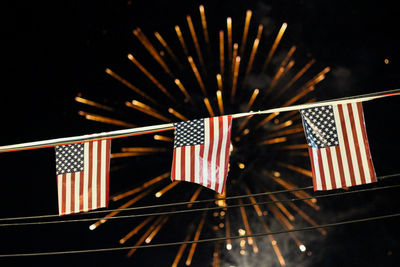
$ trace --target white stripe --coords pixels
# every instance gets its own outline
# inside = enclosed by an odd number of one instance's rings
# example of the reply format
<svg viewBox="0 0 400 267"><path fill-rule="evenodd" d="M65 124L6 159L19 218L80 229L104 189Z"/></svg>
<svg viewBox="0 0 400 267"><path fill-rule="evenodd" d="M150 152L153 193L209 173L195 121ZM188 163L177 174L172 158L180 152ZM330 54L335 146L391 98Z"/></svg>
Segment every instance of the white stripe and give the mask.
<svg viewBox="0 0 400 267"><path fill-rule="evenodd" d="M81 172L76 172L75 175L75 186L74 191L75 189L74 198L74 208L75 212L79 212L80 211L79 206L80 208L80 197L79 193L80 189L80 177Z"/></svg>
<svg viewBox="0 0 400 267"><path fill-rule="evenodd" d="M175 180L181 180L181 151L182 147L177 147L175 150Z"/></svg>
<svg viewBox="0 0 400 267"><path fill-rule="evenodd" d="M62 207L63 191L62 192L63 185L63 181L62 176L63 176L62 174L57 176L58 182L57 180L58 190L58 198L59 214L61 214Z"/></svg>
<svg viewBox="0 0 400 267"><path fill-rule="evenodd" d="M65 195L66 193L66 207L65 212L66 214L70 214L71 212L71 175L70 173L66 173L66 187L65 185L66 190Z"/></svg>
<svg viewBox="0 0 400 267"><path fill-rule="evenodd" d="M200 145L197 145L196 144L194 154L195 152L194 158L195 162L194 166L195 170L194 173L195 177L194 178L195 183L200 183L200 154Z"/></svg>
<svg viewBox="0 0 400 267"><path fill-rule="evenodd" d="M185 172L184 177L185 175L185 181L190 182L191 163L190 161L191 155L191 151L190 146L186 146L184 147L185 151Z"/></svg>
<svg viewBox="0 0 400 267"><path fill-rule="evenodd" d="M107 163L106 165L107 145L108 140L102 140L101 143L101 178L100 191L101 189L100 198L100 207L106 207L106 175L107 177L106 169Z"/></svg>
<svg viewBox="0 0 400 267"><path fill-rule="evenodd" d="M330 151L332 162L334 174L336 185L337 188L341 188L342 187L341 180L340 172L338 164L338 160L337 158L336 151L335 147L331 147L330 150Z"/></svg>
<svg viewBox="0 0 400 267"><path fill-rule="evenodd" d="M360 152L361 156L362 164L364 172L365 178L366 183L371 183L371 178L370 173L366 151L364 140L361 127L364 127L364 125L361 126L359 116L363 114L358 113L357 103L353 103L352 106L354 117L356 131L358 142Z"/></svg>
<svg viewBox="0 0 400 267"><path fill-rule="evenodd" d="M336 128L338 135L339 144L340 152L340 156L342 160L342 163L346 185L348 187L352 186L349 169L346 151L345 144L343 136L343 131L341 127L341 122L339 112L337 106L333 106L334 116L335 118Z"/></svg>
<svg viewBox="0 0 400 267"><path fill-rule="evenodd" d="M348 139L351 156L351 160L353 165L353 169L355 177L355 180L357 185L361 184L361 180L360 175L356 152L355 144L352 132L352 130L350 122L351 118L349 116L347 105L343 105L343 112L344 118Z"/></svg>
<svg viewBox="0 0 400 267"><path fill-rule="evenodd" d="M93 144L92 163L92 177L90 177L92 180L92 185L91 189L92 195L92 209L96 209L98 205L97 204L97 161L98 142L99 141L94 141Z"/></svg>
<svg viewBox="0 0 400 267"><path fill-rule="evenodd" d="M83 209L84 211L88 211L88 194L89 176L88 178L89 172L89 142L85 142L84 145L84 160L83 185Z"/></svg>
<svg viewBox="0 0 400 267"><path fill-rule="evenodd" d="M332 189L331 176L330 178L329 166L327 158L327 153L325 148L321 148L320 150L321 154L322 164L323 166L320 168L323 170L324 174L326 188L327 190L331 190Z"/></svg>
<svg viewBox="0 0 400 267"><path fill-rule="evenodd" d="M316 189L318 190L322 190L322 187L321 178L319 165L318 156L317 152L318 148L314 148L313 146L312 151L312 152L314 167L315 175Z"/></svg>
<svg viewBox="0 0 400 267"><path fill-rule="evenodd" d="M227 139L229 128L228 116L222 116L222 134L223 134L222 138L222 142L220 154L220 159L219 166L217 174L218 174L218 183L219 185L217 190L221 195L222 191L225 173L225 154L227 147L228 144Z"/></svg>
<svg viewBox="0 0 400 267"><path fill-rule="evenodd" d="M208 175L208 162L209 144L209 137L210 139L209 130L210 132L209 123L209 119L207 118L205 119L204 120L205 137L204 142L204 152L202 161L203 175L203 185L206 186L207 186L207 182L209 178Z"/></svg>
<svg viewBox="0 0 400 267"><path fill-rule="evenodd" d="M213 147L211 159L211 189L216 190L215 185L216 187L216 169L219 167L216 161L218 149L219 129L219 122L218 117L214 117L213 120L213 140L210 140L210 142L213 142Z"/></svg>

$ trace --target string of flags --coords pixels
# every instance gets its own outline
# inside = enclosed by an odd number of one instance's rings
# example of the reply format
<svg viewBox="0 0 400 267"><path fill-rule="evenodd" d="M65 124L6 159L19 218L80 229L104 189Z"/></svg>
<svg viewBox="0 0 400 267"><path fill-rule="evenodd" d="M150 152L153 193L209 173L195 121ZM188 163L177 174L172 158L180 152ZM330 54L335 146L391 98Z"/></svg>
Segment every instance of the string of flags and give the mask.
<svg viewBox="0 0 400 267"><path fill-rule="evenodd" d="M0 152L55 146L56 167L59 215L64 215L108 207L111 139L158 131L174 130L174 144L171 174L171 181L175 180L196 183L220 193L224 190L228 171L231 141L232 120L240 117L284 111L296 110L300 112L307 141L312 172L314 190L328 190L376 182L376 176L369 147L362 106L362 102L383 97L391 96L400 94L400 90L393 90L388 92L376 93L371 96L348 98L246 113L199 119L169 124L81 136L74 138L55 139L0 147Z"/></svg>

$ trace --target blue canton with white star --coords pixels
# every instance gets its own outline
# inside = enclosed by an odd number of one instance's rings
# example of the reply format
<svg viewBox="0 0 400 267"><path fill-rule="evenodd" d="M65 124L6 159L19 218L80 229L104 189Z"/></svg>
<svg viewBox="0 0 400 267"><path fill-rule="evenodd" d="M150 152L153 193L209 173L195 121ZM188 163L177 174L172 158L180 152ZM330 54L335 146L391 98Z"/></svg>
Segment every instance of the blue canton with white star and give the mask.
<svg viewBox="0 0 400 267"><path fill-rule="evenodd" d="M78 144L58 146L55 147L56 159L56 174L58 175L62 174L67 173L79 172L84 170L84 146L83 142Z"/></svg>
<svg viewBox="0 0 400 267"><path fill-rule="evenodd" d="M174 135L174 148L185 146L192 146L197 145L204 144L204 119L197 120L193 120L184 122L174 123L175 134Z"/></svg>
<svg viewBox="0 0 400 267"><path fill-rule="evenodd" d="M307 141L309 147L318 148L324 148L339 145L339 142L334 115L333 108L331 105L317 107L300 110L306 134Z"/></svg>

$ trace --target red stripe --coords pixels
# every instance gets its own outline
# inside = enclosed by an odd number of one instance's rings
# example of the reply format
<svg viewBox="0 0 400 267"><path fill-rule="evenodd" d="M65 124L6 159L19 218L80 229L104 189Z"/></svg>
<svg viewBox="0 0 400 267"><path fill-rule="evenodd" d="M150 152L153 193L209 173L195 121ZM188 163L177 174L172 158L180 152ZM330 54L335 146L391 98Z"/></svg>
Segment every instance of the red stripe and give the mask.
<svg viewBox="0 0 400 267"><path fill-rule="evenodd" d="M327 159L328 163L330 177L332 188L333 189L334 189L338 188L336 184L335 177L335 175L333 167L331 152L330 147L327 147L326 150Z"/></svg>
<svg viewBox="0 0 400 267"><path fill-rule="evenodd" d="M71 189L70 187L71 193L71 199L70 204L71 208L70 213L73 213L78 212L80 211L75 211L75 173L71 173Z"/></svg>
<svg viewBox="0 0 400 267"><path fill-rule="evenodd" d="M98 145L97 154L97 179L97 184L96 182L97 189L96 191L97 195L96 199L97 203L96 204L96 208L100 208L101 206L101 166L102 168L101 160L103 148L102 143L101 141L97 141Z"/></svg>
<svg viewBox="0 0 400 267"><path fill-rule="evenodd" d="M109 199L109 186L110 168L110 154L111 144L111 140L107 140L106 143L106 163L105 161L106 167L106 197L105 195L106 203L106 207L108 207ZM82 178L81 180L83 180Z"/></svg>
<svg viewBox="0 0 400 267"><path fill-rule="evenodd" d="M232 117L233 116L229 115L227 117L228 125L227 130L228 130L225 149L225 160L224 167L220 168L224 170L224 177L221 193L224 192L225 188L226 180L228 171L229 159L230 152L231 136Z"/></svg>
<svg viewBox="0 0 400 267"><path fill-rule="evenodd" d="M337 161L339 169L340 176L342 187L345 187L346 185L345 177L344 173L343 164L341 156L341 151L339 146L335 146L336 151Z"/></svg>
<svg viewBox="0 0 400 267"><path fill-rule="evenodd" d="M219 134L217 151L216 160L216 166L217 166L215 174L216 176L216 180L215 189L218 190L220 182L219 179L219 173L223 171L223 166L220 166L221 151L223 135L224 135L223 128L223 118L224 117L220 116L218 118L218 128ZM223 182L222 180L221 182Z"/></svg>
<svg viewBox="0 0 400 267"><path fill-rule="evenodd" d="M318 191L317 190L316 175L314 162L313 157L313 149L312 147L308 147L309 153L310 163L311 161L312 173L313 175L312 176L314 191Z"/></svg>
<svg viewBox="0 0 400 267"><path fill-rule="evenodd" d="M79 212L83 211L83 205L84 201L83 194L84 178L84 172L80 172L80 177L79 194Z"/></svg>
<svg viewBox="0 0 400 267"><path fill-rule="evenodd" d="M349 113L349 117L351 125L351 128L353 136L355 146L357 162L358 162L358 168L357 168L360 172L361 184L365 184L365 176L364 172L363 167L358 139L354 118L354 116L352 106L351 104L347 104L348 109Z"/></svg>
<svg viewBox="0 0 400 267"><path fill-rule="evenodd" d="M199 175L199 184L203 184L203 173L204 165L203 167L204 150L204 144L202 144L201 146L200 144L199 155L199 169L197 170Z"/></svg>
<svg viewBox="0 0 400 267"><path fill-rule="evenodd" d="M323 165L321 153L320 149L315 150L317 151L317 156L319 168L319 171L321 179L322 190L326 190L326 186L325 179L324 170L323 172L324 167Z"/></svg>
<svg viewBox="0 0 400 267"><path fill-rule="evenodd" d="M176 160L176 148L174 148L173 151L173 158L172 162L171 175L171 180L174 181L175 181L176 177L175 176Z"/></svg>
<svg viewBox="0 0 400 267"><path fill-rule="evenodd" d="M61 209L61 214L59 215L64 215L66 211L66 174L62 174L62 185L61 183L62 188L62 192Z"/></svg>
<svg viewBox="0 0 400 267"><path fill-rule="evenodd" d="M195 151L195 146L190 146L190 182L195 182Z"/></svg>
<svg viewBox="0 0 400 267"><path fill-rule="evenodd" d="M181 150L181 165L180 163L181 171L181 175L180 180L185 181L186 181L185 168L185 147L183 147L185 146L181 147L180 152Z"/></svg>
<svg viewBox="0 0 400 267"><path fill-rule="evenodd" d="M357 105L359 118L362 132L365 149L370 174L372 183L373 182L376 182L376 175L375 173L371 155L369 145L368 139L366 131L365 123L363 115L363 110L362 103L358 101Z"/></svg>
<svg viewBox="0 0 400 267"><path fill-rule="evenodd" d="M214 127L213 122L214 118L210 117L212 118L208 118L209 122L209 141L208 139L209 145L209 151L207 161L208 166L207 171L207 183L206 187L211 188L211 166L212 158L214 143Z"/></svg>
<svg viewBox="0 0 400 267"><path fill-rule="evenodd" d="M87 191L88 199L88 210L92 210L92 183L93 165L92 161L93 157L93 142L88 142L88 154L89 152L88 159L89 157L88 164L88 193Z"/></svg>
<svg viewBox="0 0 400 267"><path fill-rule="evenodd" d="M342 134L344 141L345 150L347 158L347 162L348 164L351 182L352 184L351 183L352 186L356 185L353 167L349 145L349 144L346 127L344 119L343 110L342 105L337 105L339 115L340 119L340 122L342 130Z"/></svg>

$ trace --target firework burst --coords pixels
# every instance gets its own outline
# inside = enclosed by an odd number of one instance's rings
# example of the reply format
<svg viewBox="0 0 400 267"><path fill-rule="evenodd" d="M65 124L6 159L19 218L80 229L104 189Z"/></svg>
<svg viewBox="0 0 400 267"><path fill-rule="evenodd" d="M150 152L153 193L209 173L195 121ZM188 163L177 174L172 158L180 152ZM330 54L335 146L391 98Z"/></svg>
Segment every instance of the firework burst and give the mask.
<svg viewBox="0 0 400 267"><path fill-rule="evenodd" d="M315 101L310 95L329 71L328 67L314 71L315 59L307 57L295 60L296 46L283 38L288 26L284 21L269 37L265 30L265 25L257 23L252 11L248 9L240 18L227 17L219 28L209 28L205 7L200 5L197 13L185 16L185 24L173 25L168 33L143 31L139 26L132 31L132 35L139 48L127 54L127 59L122 64L130 66L132 73L119 71L117 66L110 66L104 71L116 87L127 88L132 98L120 97L127 92L107 95L102 103L85 96L85 91L74 98L85 108L78 114L89 120L118 126L129 127L141 126L136 123L146 121L146 125L194 119ZM273 228L293 229L296 222L317 225L309 213L320 209L315 200L304 190L290 192L297 198L308 198L299 204L275 202L289 197L270 195L259 198L249 197L243 200L223 200L226 196L264 192L282 189L293 189L310 182L311 173L304 164L308 155L299 114L295 111L283 114L275 113L265 116L250 116L235 120L232 130L232 145L228 178L225 192L220 195L198 185L169 180L171 161L173 136L171 132L160 133L114 142L112 170L113 181L111 191L118 192L111 198L115 206L122 209L137 205L199 200L213 198L221 199L209 206L222 208L201 213L176 214L155 216L129 222L130 228L118 228L125 232L119 239L120 245L130 242L136 246L151 242L164 232L174 232L176 237L186 241L208 236L224 236L228 239L223 242L216 242L211 261L214 266L220 266L222 261L237 265L258 257L262 260L268 259L280 266L286 265L284 248L279 245L278 238L271 235L264 239L244 238L230 240L231 236L265 232L271 232ZM189 266L196 260L197 243L180 245L171 261L172 267L183 261ZM290 233L291 244L297 246L299 252L307 252L306 246L294 233ZM95 230L108 221L103 219L91 225L90 229ZM252 202L250 207L227 208L230 205L241 205ZM106 218L117 215L120 211L112 211ZM263 201L271 201L272 204L258 205ZM127 255L132 257L135 252L133 248ZM187 204L186 209L194 208L192 204ZM319 229L321 235L327 234L323 229ZM111 228L114 222L108 222Z"/></svg>

